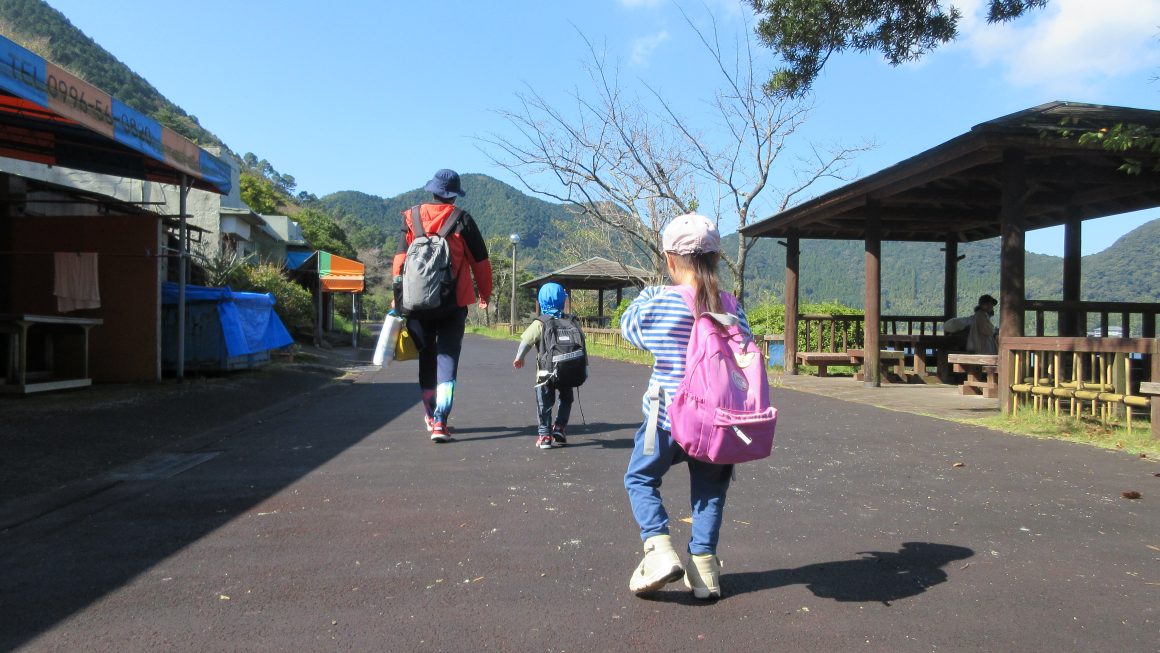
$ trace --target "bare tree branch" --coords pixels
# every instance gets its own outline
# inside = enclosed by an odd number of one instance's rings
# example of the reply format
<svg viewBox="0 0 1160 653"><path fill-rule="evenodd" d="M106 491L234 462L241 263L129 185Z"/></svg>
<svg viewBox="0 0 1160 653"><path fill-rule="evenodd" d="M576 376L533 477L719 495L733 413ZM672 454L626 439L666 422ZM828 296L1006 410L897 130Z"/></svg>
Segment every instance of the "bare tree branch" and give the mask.
<svg viewBox="0 0 1160 653"><path fill-rule="evenodd" d="M600 247L628 256L633 252L645 254L658 274L665 270L659 234L674 216L698 210L724 226L741 228L749 224L756 202L784 209L821 181L846 178L846 168L855 155L873 145L821 149L811 146L808 155L783 163L794 137L808 118L811 107L801 101L767 95L755 74L755 53L748 28L728 58L715 21L704 31L682 10L682 16L714 63L719 77L711 102L711 123L696 122L682 115L670 99L644 81L640 83L660 112L652 111L642 99L629 97L621 85L618 69L581 33L590 60L586 66L593 89L585 93L573 91L567 114L531 88L519 96L519 109L499 112L516 130L517 136L492 135L479 140L492 147L483 151L492 161L510 172L531 192L571 206L576 218L577 246ZM721 257L733 275L735 294L744 299L746 257L754 239L739 238L736 254ZM788 188L779 188L774 180L790 179Z"/></svg>

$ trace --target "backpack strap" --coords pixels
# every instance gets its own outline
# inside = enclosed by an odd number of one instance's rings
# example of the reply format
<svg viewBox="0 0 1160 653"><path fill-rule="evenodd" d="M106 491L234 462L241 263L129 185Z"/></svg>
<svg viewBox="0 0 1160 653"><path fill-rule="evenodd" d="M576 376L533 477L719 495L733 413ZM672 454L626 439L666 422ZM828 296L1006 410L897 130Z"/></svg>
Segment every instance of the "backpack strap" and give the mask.
<svg viewBox="0 0 1160 653"><path fill-rule="evenodd" d="M422 222L421 211L421 205L415 205L411 210L411 217L412 231L415 239L427 236Z"/></svg>
<svg viewBox="0 0 1160 653"><path fill-rule="evenodd" d="M441 238L446 239L453 229L460 218L464 213L462 209L456 207L436 234Z"/></svg>
<svg viewBox="0 0 1160 653"><path fill-rule="evenodd" d="M642 455L651 456L655 454L656 450L658 422L659 422L659 409L663 388L658 384L650 384L647 390L647 395L649 402L649 415L646 424L642 448Z"/></svg>

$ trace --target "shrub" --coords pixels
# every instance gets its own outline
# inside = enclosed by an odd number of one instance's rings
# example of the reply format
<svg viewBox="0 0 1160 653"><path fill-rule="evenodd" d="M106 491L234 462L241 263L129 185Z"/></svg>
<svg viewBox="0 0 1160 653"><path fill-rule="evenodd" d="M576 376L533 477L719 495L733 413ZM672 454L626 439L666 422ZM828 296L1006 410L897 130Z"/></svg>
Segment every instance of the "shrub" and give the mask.
<svg viewBox="0 0 1160 653"><path fill-rule="evenodd" d="M295 328L312 329L314 322L314 311L311 293L305 288L291 281L285 277L280 267L270 263L262 263L254 266L245 266L245 274L241 284L246 287L237 287L233 289L273 294L275 298L274 310L292 332Z"/></svg>

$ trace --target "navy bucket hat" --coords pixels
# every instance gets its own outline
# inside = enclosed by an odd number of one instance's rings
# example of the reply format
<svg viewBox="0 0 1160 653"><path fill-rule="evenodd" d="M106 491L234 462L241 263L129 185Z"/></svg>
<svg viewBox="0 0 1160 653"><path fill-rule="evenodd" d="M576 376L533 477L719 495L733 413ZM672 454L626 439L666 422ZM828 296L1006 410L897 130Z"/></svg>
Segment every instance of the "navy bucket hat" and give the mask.
<svg viewBox="0 0 1160 653"><path fill-rule="evenodd" d="M446 199L450 199L456 197L462 197L467 194L462 188L459 175L455 171L448 169L441 169L436 172L431 180L425 185L424 189L436 196Z"/></svg>

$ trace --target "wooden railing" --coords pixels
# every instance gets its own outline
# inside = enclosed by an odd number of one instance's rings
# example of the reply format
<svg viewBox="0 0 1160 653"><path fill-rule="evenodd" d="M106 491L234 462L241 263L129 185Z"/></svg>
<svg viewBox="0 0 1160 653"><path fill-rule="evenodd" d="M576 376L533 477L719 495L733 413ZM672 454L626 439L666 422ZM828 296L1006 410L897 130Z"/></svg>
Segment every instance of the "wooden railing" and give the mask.
<svg viewBox="0 0 1160 653"><path fill-rule="evenodd" d="M798 318L798 341L804 345L797 350L803 352L844 352L848 349L861 347L863 342L863 332L864 316L858 315L800 314Z"/></svg>
<svg viewBox="0 0 1160 653"><path fill-rule="evenodd" d="M1014 413L1024 409L1060 414L1065 407L1070 415L1095 418L1105 422L1124 420L1130 432L1136 415L1150 415L1152 435L1160 439L1160 403L1140 391L1140 384L1160 380L1160 340L1152 338L1107 338L1007 337L999 340L999 365L1000 405L1004 412Z"/></svg>
<svg viewBox="0 0 1160 653"><path fill-rule="evenodd" d="M947 318L940 316L892 316L880 316L880 332L885 334L898 335L937 335L942 334L942 325Z"/></svg>
<svg viewBox="0 0 1160 653"><path fill-rule="evenodd" d="M1041 337L1070 333L1076 336L1090 335L1155 338L1157 316L1160 312L1160 303L1108 302L1074 302L1039 300L1027 300L1025 304L1026 325L1025 332Z"/></svg>
<svg viewBox="0 0 1160 653"><path fill-rule="evenodd" d="M588 342L625 350L634 350L636 348L624 338L619 329L601 328L584 328L585 337Z"/></svg>

